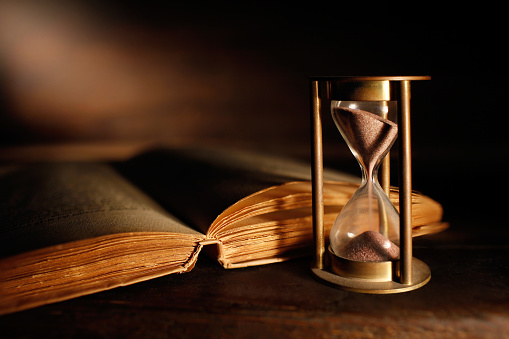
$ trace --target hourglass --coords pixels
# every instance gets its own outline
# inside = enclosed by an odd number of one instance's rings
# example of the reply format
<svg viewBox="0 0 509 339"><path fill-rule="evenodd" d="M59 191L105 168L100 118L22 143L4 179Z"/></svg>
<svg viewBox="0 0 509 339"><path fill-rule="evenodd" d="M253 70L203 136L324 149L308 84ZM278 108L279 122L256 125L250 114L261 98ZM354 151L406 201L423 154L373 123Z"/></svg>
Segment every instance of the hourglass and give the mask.
<svg viewBox="0 0 509 339"><path fill-rule="evenodd" d="M401 77L316 77L311 79L313 126L313 221L315 241L315 258L312 270L317 277L346 290L368 293L394 293L412 290L425 285L431 276L428 266L412 256L411 213L410 95L410 81L430 79L428 77L405 76ZM323 187L323 165L321 119L322 105L330 106L330 113L340 133L361 167L362 181L358 189L338 215L330 231L329 246L325 249ZM399 213L388 197L390 189L390 163L387 154L399 136L400 209ZM381 165L382 187L379 183L378 174Z"/></svg>

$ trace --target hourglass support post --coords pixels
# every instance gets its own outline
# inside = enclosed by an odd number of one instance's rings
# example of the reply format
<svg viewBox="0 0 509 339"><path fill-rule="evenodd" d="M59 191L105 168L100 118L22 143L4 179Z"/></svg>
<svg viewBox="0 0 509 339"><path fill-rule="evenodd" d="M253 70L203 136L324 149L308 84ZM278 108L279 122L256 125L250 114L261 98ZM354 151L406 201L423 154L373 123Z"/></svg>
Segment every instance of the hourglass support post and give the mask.
<svg viewBox="0 0 509 339"><path fill-rule="evenodd" d="M386 155L382 161L381 166L379 171L379 175L381 186L383 190L388 197L390 196L390 151L388 151ZM387 236L388 232L388 222L386 213L382 207L381 210L380 230L383 235ZM385 119L389 119L388 114L388 110L382 113L381 117ZM384 101L385 105L388 104Z"/></svg>
<svg viewBox="0 0 509 339"><path fill-rule="evenodd" d="M382 163L380 169L380 180L383 191L389 196L390 194L390 151L388 151L385 157L382 161ZM383 112L381 116L381 117L385 119L389 119L388 109L387 111ZM385 106L387 106L387 102L384 101Z"/></svg>
<svg viewBox="0 0 509 339"><path fill-rule="evenodd" d="M389 151L384 159L383 159L380 170L380 179L382 188L387 195L389 196L390 192L390 153Z"/></svg>
<svg viewBox="0 0 509 339"><path fill-rule="evenodd" d="M400 86L400 109L398 109L399 133L399 156L400 188L399 196L400 204L400 245L401 249L400 256L400 275L401 283L407 285L412 284L413 277L412 276L412 228L411 224L412 220L411 202L412 186L411 149L410 107L410 80L402 80Z"/></svg>
<svg viewBox="0 0 509 339"><path fill-rule="evenodd" d="M313 228L315 244L314 248L315 250L314 267L320 270L324 268L325 242L324 235L324 217L323 194L323 158L321 105L319 81L315 80L310 81L312 121L312 164L312 198Z"/></svg>

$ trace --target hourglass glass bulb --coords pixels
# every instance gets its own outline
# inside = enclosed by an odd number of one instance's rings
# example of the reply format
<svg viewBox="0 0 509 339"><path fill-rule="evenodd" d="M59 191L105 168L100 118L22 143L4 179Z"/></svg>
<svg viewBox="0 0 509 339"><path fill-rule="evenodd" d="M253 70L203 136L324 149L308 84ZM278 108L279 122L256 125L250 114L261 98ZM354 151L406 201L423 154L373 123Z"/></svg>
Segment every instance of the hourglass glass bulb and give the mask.
<svg viewBox="0 0 509 339"><path fill-rule="evenodd" d="M368 111L341 106L341 102L334 102L332 108L332 114L337 126L352 152L358 161L363 171L363 180L360 187L345 206L333 225L330 236L332 249L337 255L350 260L376 262L381 261L396 260L399 256L399 217L397 211L379 185L376 176L380 162L390 149L398 134L397 124Z"/></svg>

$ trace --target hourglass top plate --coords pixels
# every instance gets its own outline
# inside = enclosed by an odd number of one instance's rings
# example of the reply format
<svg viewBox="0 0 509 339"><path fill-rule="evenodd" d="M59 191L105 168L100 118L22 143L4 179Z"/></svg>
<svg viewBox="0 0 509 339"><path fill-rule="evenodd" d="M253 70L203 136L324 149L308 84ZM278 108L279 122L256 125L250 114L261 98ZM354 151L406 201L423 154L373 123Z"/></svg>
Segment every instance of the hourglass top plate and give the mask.
<svg viewBox="0 0 509 339"><path fill-rule="evenodd" d="M319 81L323 80L330 81L414 81L425 80L429 80L432 78L429 76L311 76L310 79L312 80Z"/></svg>

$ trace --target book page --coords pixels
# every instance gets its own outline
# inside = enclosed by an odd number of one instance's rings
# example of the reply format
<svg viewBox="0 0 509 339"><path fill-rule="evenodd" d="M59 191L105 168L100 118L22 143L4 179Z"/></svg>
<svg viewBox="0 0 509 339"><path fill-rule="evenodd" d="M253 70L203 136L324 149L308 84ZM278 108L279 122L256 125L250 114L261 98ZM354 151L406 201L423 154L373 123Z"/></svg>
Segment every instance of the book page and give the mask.
<svg viewBox="0 0 509 339"><path fill-rule="evenodd" d="M166 149L158 150L144 154L125 163L119 164L119 170L131 181L135 183L171 213L187 224L195 227L203 233L207 233L212 222L224 211L229 207L246 197L267 188L293 181L311 181L311 168L309 164L269 155L225 149L190 148L176 150ZM338 172L325 174L326 180L357 182L359 178Z"/></svg>
<svg viewBox="0 0 509 339"><path fill-rule="evenodd" d="M175 216L206 234L208 239L218 241L218 259L227 268L279 261L296 256L296 252L302 253L312 246L312 212L311 165L282 158L248 152L201 148L176 150L164 149L144 154L120 166L120 172L135 183ZM328 170L324 174L325 227L329 229L340 211L359 187L359 178L335 171ZM443 213L440 204L419 194L414 200L413 221L419 221L412 226L418 226L422 234L443 229L446 225L440 222ZM428 223L434 224L432 228L428 227ZM420 199L423 203L415 203Z"/></svg>
<svg viewBox="0 0 509 339"><path fill-rule="evenodd" d="M256 193L234 204L218 217L211 227L210 236L220 239L219 260L226 268L242 267L286 260L301 255L310 255L313 244L312 209L311 202L312 189L310 182L292 182ZM443 210L439 203L428 197L418 193L413 193L412 200L412 235L417 236L442 231L447 227L447 223L441 222ZM337 216L358 188L357 184L337 182L324 182L324 235L327 240L329 233ZM393 203L398 209L398 193L394 188L390 195Z"/></svg>
<svg viewBox="0 0 509 339"><path fill-rule="evenodd" d="M0 175L0 258L23 252L49 246L112 234L135 232L171 232L203 236L169 214L149 197L127 181L109 165L85 163L53 163L49 164L28 165L6 169Z"/></svg>

